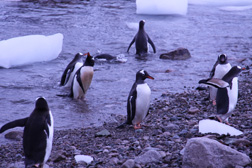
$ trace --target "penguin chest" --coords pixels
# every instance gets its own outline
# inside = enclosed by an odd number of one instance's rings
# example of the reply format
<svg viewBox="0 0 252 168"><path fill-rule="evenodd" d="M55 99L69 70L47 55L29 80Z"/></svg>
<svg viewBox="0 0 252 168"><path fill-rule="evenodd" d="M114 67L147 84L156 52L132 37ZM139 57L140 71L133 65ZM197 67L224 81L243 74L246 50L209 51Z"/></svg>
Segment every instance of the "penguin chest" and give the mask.
<svg viewBox="0 0 252 168"><path fill-rule="evenodd" d="M233 77L232 84L232 88L228 87L227 90L227 92L229 100L229 108L228 112L230 112L234 110L236 106L238 98L238 79L236 76L234 79Z"/></svg>
<svg viewBox="0 0 252 168"><path fill-rule="evenodd" d="M219 64L216 66L213 78L215 78L222 79L225 74L231 69L231 65L229 63L227 64ZM214 100L216 99L217 89L217 88L211 86L210 89L210 100Z"/></svg>
<svg viewBox="0 0 252 168"><path fill-rule="evenodd" d="M230 64L228 63L226 64L219 64L216 66L215 73L213 77L215 78L222 79L225 74L232 68Z"/></svg>
<svg viewBox="0 0 252 168"><path fill-rule="evenodd" d="M74 67L74 69L71 73L68 81L66 85L66 86L70 87L68 86L71 86L72 81L76 72L83 64L82 62L77 62Z"/></svg>
<svg viewBox="0 0 252 168"><path fill-rule="evenodd" d="M93 67L89 66L84 66L81 70L81 81L85 92L85 94L88 89L91 83L93 76Z"/></svg>
<svg viewBox="0 0 252 168"><path fill-rule="evenodd" d="M132 121L133 124L136 124L141 123L146 116L149 109L150 101L151 90L147 84L148 83L143 83L145 84L141 84L137 85L136 89L137 93L136 102L136 106L134 119Z"/></svg>

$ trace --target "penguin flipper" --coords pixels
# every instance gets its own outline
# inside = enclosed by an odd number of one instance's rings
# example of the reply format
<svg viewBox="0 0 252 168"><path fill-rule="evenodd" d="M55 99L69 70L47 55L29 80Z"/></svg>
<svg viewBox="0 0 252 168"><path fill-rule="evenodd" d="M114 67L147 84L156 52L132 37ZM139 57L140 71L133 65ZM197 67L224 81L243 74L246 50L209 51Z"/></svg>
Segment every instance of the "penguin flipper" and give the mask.
<svg viewBox="0 0 252 168"><path fill-rule="evenodd" d="M0 133L2 133L7 130L15 127L24 127L29 117L26 118L20 119L19 119L8 123L2 126L0 130Z"/></svg>
<svg viewBox="0 0 252 168"><path fill-rule="evenodd" d="M218 64L218 58L217 60L213 66L212 70L211 70L209 78L213 78L214 74L215 76L215 71L216 67Z"/></svg>
<svg viewBox="0 0 252 168"><path fill-rule="evenodd" d="M209 78L211 79L201 80L200 79L199 84L204 84L213 86L217 88L225 88L229 86L229 83L228 83L223 80L215 78Z"/></svg>
<svg viewBox="0 0 252 168"><path fill-rule="evenodd" d="M129 50L132 45L135 41L136 37L135 36L129 45L128 50L127 48L127 52L129 52Z"/></svg>
<svg viewBox="0 0 252 168"><path fill-rule="evenodd" d="M66 83L66 79L68 68L66 68L63 73L61 79L60 86L64 86L67 82Z"/></svg>
<svg viewBox="0 0 252 168"><path fill-rule="evenodd" d="M127 122L128 124L132 124L132 120L133 120L135 116L136 106L136 102L137 92L135 88L136 88L135 84L136 86L135 82L134 85L133 85L128 98L127 105Z"/></svg>
<svg viewBox="0 0 252 168"><path fill-rule="evenodd" d="M76 72L77 76L77 81L83 92L84 95L85 93L85 92L81 79L80 74L80 70L81 68ZM78 73L77 74L77 72L78 72Z"/></svg>
<svg viewBox="0 0 252 168"><path fill-rule="evenodd" d="M152 46L154 53L156 53L156 49L154 44L148 35L147 34L148 39L148 43Z"/></svg>

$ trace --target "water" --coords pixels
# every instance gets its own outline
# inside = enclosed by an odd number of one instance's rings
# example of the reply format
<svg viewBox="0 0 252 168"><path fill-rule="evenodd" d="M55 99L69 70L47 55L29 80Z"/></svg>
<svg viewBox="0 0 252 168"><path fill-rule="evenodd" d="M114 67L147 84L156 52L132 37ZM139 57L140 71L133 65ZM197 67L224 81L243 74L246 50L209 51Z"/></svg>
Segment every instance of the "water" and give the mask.
<svg viewBox="0 0 252 168"><path fill-rule="evenodd" d="M38 63L7 69L0 69L0 126L7 122L28 116L34 108L35 99L39 96L45 96L54 116L56 129L62 129L95 126L101 125L105 122L113 121L115 115L126 115L126 102L128 94L135 79L135 73L142 68L147 70L156 80L146 80L152 91L152 101L165 92L182 92L188 88L197 87L200 79L208 77L209 73L218 55L225 52L229 57L231 64L237 65L239 59L251 57L252 51L252 10L234 11L225 11L216 7L189 5L187 16L180 16L172 15L164 16L136 15L135 1L98 0L96 1L83 2L79 4L56 4L42 5L34 3L0 1L0 40L8 39L14 37L35 34L51 35L57 33L62 33L64 37L63 49L59 57L53 61ZM85 101L78 101L67 98L58 97L57 94L68 94L70 89L58 87L62 72L78 51L84 53L89 51L93 55L99 52L108 53L112 55L125 54L127 63L96 63L94 67L95 71L91 87L87 92ZM145 29L157 47L157 54L152 53L143 59L139 59L134 55L135 51L134 46L130 49L130 54L126 53L128 45L137 31L138 23L142 19L146 20ZM159 60L159 54L184 46L190 51L192 58L184 61ZM4 140L3 135L0 135L0 144ZM173 70L169 73L165 73L166 70Z"/></svg>

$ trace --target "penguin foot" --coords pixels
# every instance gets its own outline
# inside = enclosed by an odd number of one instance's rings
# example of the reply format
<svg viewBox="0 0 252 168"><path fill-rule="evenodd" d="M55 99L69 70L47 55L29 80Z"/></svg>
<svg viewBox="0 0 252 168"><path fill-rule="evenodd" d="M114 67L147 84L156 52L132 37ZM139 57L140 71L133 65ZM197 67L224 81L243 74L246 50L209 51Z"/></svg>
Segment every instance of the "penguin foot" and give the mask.
<svg viewBox="0 0 252 168"><path fill-rule="evenodd" d="M215 117L219 120L219 122L223 123L222 119L218 116Z"/></svg>
<svg viewBox="0 0 252 168"><path fill-rule="evenodd" d="M216 100L213 100L212 103L214 107L216 104Z"/></svg>
<svg viewBox="0 0 252 168"><path fill-rule="evenodd" d="M134 125L134 129L141 129L141 126L139 122L138 124Z"/></svg>

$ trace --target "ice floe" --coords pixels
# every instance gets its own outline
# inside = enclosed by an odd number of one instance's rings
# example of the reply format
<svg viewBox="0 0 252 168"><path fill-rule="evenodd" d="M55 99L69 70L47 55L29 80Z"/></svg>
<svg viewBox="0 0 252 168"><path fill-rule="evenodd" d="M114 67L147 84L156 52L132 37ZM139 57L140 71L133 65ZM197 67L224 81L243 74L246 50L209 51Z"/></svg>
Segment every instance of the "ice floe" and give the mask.
<svg viewBox="0 0 252 168"><path fill-rule="evenodd" d="M188 4L188 0L149 0L136 0L136 13L139 14L159 15L175 14L180 15L186 15L187 11Z"/></svg>
<svg viewBox="0 0 252 168"><path fill-rule="evenodd" d="M60 32L56 34L48 36L40 35L32 35L17 37L6 40L0 41L0 67L8 68L27 64L44 61L49 61L54 59L57 58L60 53L62 49L63 41L63 36Z"/></svg>

